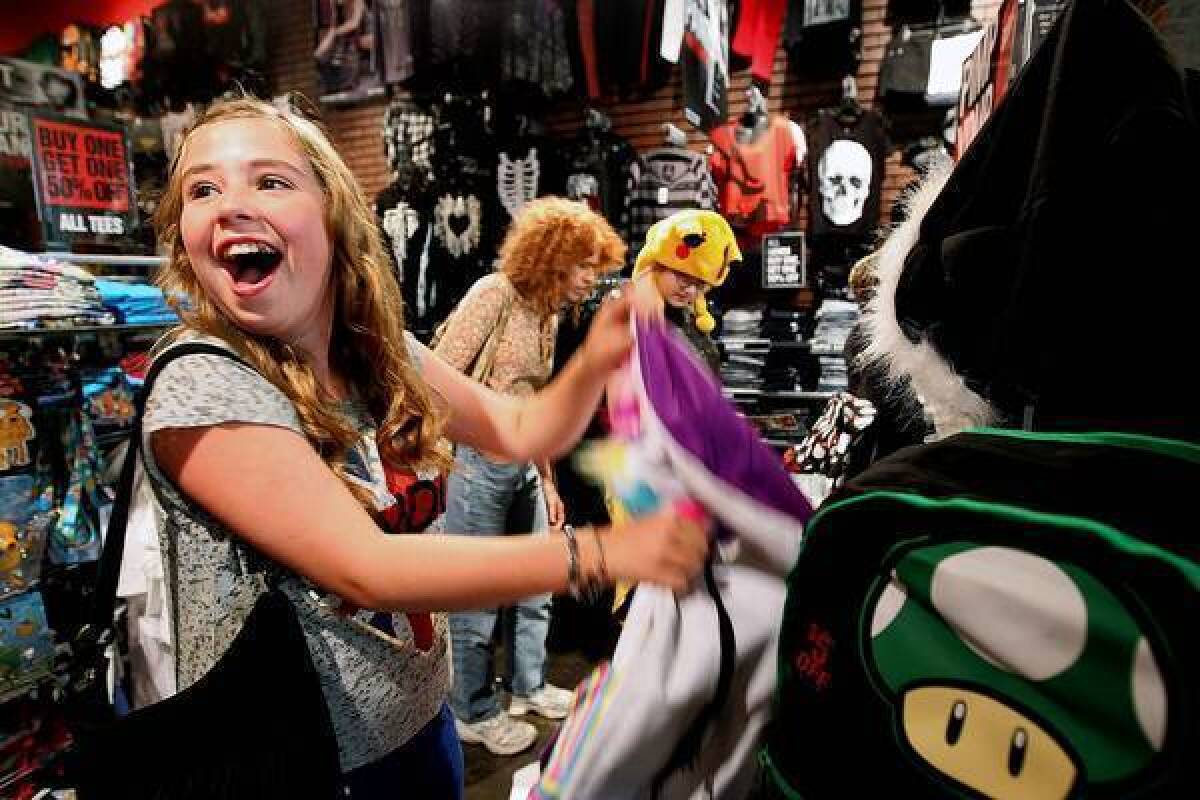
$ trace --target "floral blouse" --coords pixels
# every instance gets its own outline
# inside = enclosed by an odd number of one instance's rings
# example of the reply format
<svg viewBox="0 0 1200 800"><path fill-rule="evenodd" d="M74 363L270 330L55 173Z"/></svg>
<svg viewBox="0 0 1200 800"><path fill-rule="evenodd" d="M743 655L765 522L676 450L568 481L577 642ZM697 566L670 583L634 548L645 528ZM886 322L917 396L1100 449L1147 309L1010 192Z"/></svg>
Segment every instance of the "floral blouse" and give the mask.
<svg viewBox="0 0 1200 800"><path fill-rule="evenodd" d="M464 373L469 373L476 359L495 327L505 304L511 303L511 310L496 350L493 368L486 384L494 390L507 395L526 396L534 393L548 382L551 372L558 321L557 314L543 315L519 296L506 276L497 272L483 277L472 286L451 316L435 351L442 359Z"/></svg>

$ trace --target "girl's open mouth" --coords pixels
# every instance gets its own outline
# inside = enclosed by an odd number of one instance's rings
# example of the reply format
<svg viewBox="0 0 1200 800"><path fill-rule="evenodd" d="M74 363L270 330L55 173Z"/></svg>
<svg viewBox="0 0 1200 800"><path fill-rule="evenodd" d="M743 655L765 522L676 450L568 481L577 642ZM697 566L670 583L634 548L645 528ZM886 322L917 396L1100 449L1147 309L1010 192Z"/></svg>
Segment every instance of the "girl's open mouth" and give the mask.
<svg viewBox="0 0 1200 800"><path fill-rule="evenodd" d="M283 254L269 244L257 242L240 242L228 246L223 251L221 260L233 279L236 290L251 291L263 284L274 272L281 262Z"/></svg>

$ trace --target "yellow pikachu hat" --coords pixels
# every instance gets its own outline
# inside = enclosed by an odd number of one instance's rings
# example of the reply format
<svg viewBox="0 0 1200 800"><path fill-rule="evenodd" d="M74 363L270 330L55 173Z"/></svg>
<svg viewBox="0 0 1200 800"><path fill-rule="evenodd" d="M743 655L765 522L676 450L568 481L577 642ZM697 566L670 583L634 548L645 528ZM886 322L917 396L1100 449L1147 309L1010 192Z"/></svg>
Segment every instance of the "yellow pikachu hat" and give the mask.
<svg viewBox="0 0 1200 800"><path fill-rule="evenodd" d="M655 264L696 277L710 286L719 286L724 282L732 265L741 262L742 256L731 227L719 213L705 210L685 210L673 214L650 227L645 243L637 257L634 268L635 278L651 269ZM697 329L706 334L715 328L715 321L708 311L703 293L697 295L694 305Z"/></svg>

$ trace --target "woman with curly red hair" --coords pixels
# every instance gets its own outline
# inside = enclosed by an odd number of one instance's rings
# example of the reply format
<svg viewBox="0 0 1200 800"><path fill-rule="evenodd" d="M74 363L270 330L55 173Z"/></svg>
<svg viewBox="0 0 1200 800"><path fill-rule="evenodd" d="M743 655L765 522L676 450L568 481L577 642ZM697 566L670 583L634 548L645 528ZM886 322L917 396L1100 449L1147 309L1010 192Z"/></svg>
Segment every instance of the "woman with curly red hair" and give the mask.
<svg viewBox="0 0 1200 800"><path fill-rule="evenodd" d="M549 382L560 311L587 298L599 273L621 267L626 247L604 219L581 204L550 196L533 201L515 219L501 247L498 271L479 280L467 293L448 322L435 350L445 361L502 394L525 398ZM550 594L539 594L519 602L504 615L508 665L506 679L513 698L506 714L493 690L492 643L498 609L453 613L450 618L454 665L454 684L451 697L459 734L463 741L481 743L494 754L509 755L529 748L537 738L535 727L514 718L530 711L555 720L567 716L571 693L545 683L545 641L549 626ZM565 512L548 462L511 462L468 446L458 445L447 494L446 530L481 535L545 530L562 526Z"/></svg>

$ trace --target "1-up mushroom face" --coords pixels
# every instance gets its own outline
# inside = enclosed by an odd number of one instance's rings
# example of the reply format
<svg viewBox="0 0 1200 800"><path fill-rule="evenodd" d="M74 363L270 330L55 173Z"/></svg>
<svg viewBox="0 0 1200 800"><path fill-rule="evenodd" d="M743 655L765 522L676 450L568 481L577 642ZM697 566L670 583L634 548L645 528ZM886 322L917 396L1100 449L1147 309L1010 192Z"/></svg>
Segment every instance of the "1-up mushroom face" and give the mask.
<svg viewBox="0 0 1200 800"><path fill-rule="evenodd" d="M888 580L875 587L863 618L865 648L875 685L893 706L901 740L916 758L942 776L988 797L1063 798L1079 788L1129 779L1149 766L1166 739L1168 692L1154 650L1134 617L1109 589L1081 568L1016 549L957 542L912 550L900 559Z"/></svg>

